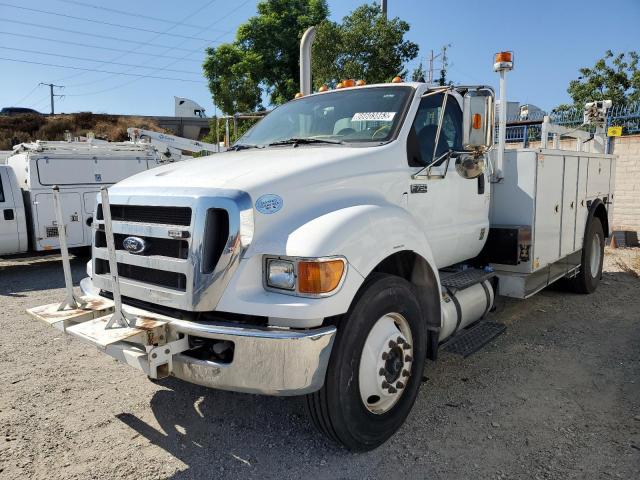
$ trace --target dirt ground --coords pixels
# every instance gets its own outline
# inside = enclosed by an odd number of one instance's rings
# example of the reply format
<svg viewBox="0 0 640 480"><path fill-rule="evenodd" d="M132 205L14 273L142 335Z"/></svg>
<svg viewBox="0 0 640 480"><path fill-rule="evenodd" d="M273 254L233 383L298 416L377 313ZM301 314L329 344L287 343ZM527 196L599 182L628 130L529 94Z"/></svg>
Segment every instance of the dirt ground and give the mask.
<svg viewBox="0 0 640 480"><path fill-rule="evenodd" d="M548 289L526 301L503 301L491 319L507 324L507 332L481 351L465 359L445 352L437 364L429 364L417 403L403 428L381 448L366 454L351 454L322 439L307 421L301 399L264 397L216 391L171 380L154 385L142 374L27 316L26 308L63 299L63 277L58 263L44 259L32 264L0 260L0 479L94 479L323 478L358 479L364 478L495 479L640 478L640 280L625 268L640 251L619 251L607 255L604 278L599 291L588 297ZM83 277L84 261L76 260L73 265L75 282Z"/></svg>

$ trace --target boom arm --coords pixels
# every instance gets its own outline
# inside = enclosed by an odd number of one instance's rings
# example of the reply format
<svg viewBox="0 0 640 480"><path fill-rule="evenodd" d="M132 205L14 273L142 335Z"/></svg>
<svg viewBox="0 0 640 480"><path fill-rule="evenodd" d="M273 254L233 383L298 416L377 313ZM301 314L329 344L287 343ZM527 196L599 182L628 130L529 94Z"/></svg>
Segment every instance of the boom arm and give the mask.
<svg viewBox="0 0 640 480"><path fill-rule="evenodd" d="M159 150L167 150L171 157L172 150L193 152L194 153L199 153L203 151L214 153L221 151L218 145L198 141L176 136L138 128L128 128L127 131L131 140L136 143L142 140L147 140Z"/></svg>

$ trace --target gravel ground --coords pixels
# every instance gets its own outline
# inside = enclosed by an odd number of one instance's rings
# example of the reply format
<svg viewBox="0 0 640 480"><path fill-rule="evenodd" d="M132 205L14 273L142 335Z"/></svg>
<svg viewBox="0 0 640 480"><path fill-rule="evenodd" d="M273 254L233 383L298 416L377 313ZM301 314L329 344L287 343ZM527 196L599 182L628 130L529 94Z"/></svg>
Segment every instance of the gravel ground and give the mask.
<svg viewBox="0 0 640 480"><path fill-rule="evenodd" d="M607 254L603 284L595 295L582 296L549 289L526 301L502 301L492 319L506 323L507 333L467 359L444 353L437 364L429 364L416 405L403 428L381 448L367 454L352 454L334 446L315 433L306 418L300 398L272 398L216 391L171 380L154 385L144 375L29 317L24 309L64 298L59 263L41 259L34 263L0 261L0 478L63 479L110 478L140 479L269 478L510 478L640 478L640 281L620 266L640 252L626 250ZM75 282L83 276L84 261L76 260L73 265Z"/></svg>

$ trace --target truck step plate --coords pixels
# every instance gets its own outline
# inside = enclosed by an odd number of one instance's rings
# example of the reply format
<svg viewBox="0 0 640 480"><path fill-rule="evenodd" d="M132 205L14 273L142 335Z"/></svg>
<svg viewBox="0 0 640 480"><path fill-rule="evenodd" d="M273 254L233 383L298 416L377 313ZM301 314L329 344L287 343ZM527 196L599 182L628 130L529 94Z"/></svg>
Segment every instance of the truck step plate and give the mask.
<svg viewBox="0 0 640 480"><path fill-rule="evenodd" d="M500 323L487 321L480 321L475 325L461 332L453 337L445 346L445 351L461 355L465 358L481 349L487 344L506 330L506 326Z"/></svg>
<svg viewBox="0 0 640 480"><path fill-rule="evenodd" d="M69 326L109 314L113 311L113 302L108 299L90 297L84 297L81 299L87 302L84 308L78 309L72 309L58 310L60 303L49 304L31 308L26 311L35 318L63 331Z"/></svg>
<svg viewBox="0 0 640 480"><path fill-rule="evenodd" d="M98 347L104 349L109 345L122 341L132 342L146 346L162 343L165 339L165 325L168 322L148 317L137 317L137 323L135 328L114 326L113 328L105 329L111 315L101 317L87 321L67 328L66 332Z"/></svg>
<svg viewBox="0 0 640 480"><path fill-rule="evenodd" d="M456 290L462 290L489 279L493 277L495 273L473 268L469 268L464 270L452 272L444 271L440 271L440 277L442 286Z"/></svg>

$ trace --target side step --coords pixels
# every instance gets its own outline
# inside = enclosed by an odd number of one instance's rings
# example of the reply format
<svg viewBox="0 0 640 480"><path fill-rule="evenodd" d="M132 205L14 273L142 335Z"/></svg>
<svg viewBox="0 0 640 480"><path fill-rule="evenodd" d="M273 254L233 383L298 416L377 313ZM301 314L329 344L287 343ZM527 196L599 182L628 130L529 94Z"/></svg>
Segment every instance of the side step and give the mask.
<svg viewBox="0 0 640 480"><path fill-rule="evenodd" d="M446 288L453 290L461 290L482 282L495 276L495 271L488 272L484 270L473 268L468 268L464 270L452 271L441 270L439 273L440 277L441 285Z"/></svg>
<svg viewBox="0 0 640 480"><path fill-rule="evenodd" d="M456 354L461 355L465 358L478 351L495 338L503 333L506 329L505 324L488 321L481 321L467 329L460 332L445 344L444 350Z"/></svg>

